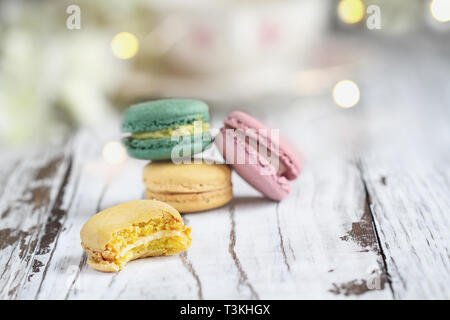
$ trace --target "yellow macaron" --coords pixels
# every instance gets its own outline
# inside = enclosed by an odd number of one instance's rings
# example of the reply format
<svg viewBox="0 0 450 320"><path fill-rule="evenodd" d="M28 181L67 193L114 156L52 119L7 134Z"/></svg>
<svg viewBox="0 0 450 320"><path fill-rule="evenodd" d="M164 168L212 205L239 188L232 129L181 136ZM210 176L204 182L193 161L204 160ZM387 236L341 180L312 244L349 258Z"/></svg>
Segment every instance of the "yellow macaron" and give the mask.
<svg viewBox="0 0 450 320"><path fill-rule="evenodd" d="M232 198L231 170L227 165L221 164L194 163L186 164L176 164L169 162L155 162L149 164L144 168L143 175L143 181L146 187L145 197L148 199L155 199L169 203L181 213L195 212L217 208L229 202Z"/></svg>
<svg viewBox="0 0 450 320"><path fill-rule="evenodd" d="M98 213L87 221L80 232L82 248L88 253L88 265L98 270L106 272L115 272L120 270L128 261L149 256L172 255L186 250L191 245L190 227L184 225L183 221L178 211L166 203L154 200L137 200L116 205Z"/></svg>

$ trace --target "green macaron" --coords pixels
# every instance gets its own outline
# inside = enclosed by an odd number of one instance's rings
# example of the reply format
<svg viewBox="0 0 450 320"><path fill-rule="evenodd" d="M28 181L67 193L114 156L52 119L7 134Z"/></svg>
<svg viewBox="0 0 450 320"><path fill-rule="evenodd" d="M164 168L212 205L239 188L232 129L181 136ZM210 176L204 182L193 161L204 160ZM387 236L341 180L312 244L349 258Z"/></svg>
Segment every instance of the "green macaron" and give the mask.
<svg viewBox="0 0 450 320"><path fill-rule="evenodd" d="M130 156L140 159L151 160L168 160L172 158L172 153L177 154L177 157L186 157L203 151L213 140L209 132L209 109L207 104L201 101L189 99L162 99L136 104L129 107L123 114L122 127L122 132L131 134L124 138L123 142Z"/></svg>

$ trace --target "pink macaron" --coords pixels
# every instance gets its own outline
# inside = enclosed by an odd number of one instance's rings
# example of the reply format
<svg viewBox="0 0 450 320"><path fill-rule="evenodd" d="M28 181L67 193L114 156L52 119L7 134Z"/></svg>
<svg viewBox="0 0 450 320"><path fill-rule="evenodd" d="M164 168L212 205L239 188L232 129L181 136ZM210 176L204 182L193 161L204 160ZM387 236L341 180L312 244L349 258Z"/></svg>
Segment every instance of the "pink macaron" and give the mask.
<svg viewBox="0 0 450 320"><path fill-rule="evenodd" d="M281 200L290 193L291 187L289 181L297 178L301 170L301 163L299 158L293 150L279 135L279 130L271 129L267 127L260 122L243 112L239 111L234 111L228 115L224 122L224 126L215 140L216 145L228 164L232 166L241 177L258 190L266 197L273 200Z"/></svg>

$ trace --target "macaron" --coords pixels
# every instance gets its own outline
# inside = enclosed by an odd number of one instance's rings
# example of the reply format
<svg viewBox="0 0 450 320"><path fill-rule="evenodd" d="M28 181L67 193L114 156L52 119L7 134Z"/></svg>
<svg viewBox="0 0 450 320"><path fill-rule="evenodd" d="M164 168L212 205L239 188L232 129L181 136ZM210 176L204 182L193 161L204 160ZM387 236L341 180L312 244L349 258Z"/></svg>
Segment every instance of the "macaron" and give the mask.
<svg viewBox="0 0 450 320"><path fill-rule="evenodd" d="M136 200L111 207L98 213L88 220L82 228L80 233L82 246L88 255L88 265L95 269L105 272L115 272L121 270L128 261L151 256L172 255L186 250L191 245L190 227L184 225L183 221L178 211L167 203L151 200Z"/></svg>
<svg viewBox="0 0 450 320"><path fill-rule="evenodd" d="M244 112L238 111L234 111L228 115L224 122L224 126L218 135L215 139L215 143L225 159L227 163L231 165L242 178L259 191L266 197L273 200L281 200L289 194L291 190L291 186L288 180L293 180L297 178L301 170L301 163L298 156L289 145L289 144L280 137L278 130L271 129ZM268 152L260 152L265 149Z"/></svg>
<svg viewBox="0 0 450 320"><path fill-rule="evenodd" d="M130 134L122 140L130 156L138 159L155 160L169 160L174 155L179 158L189 158L193 154L202 152L213 140L209 132L209 109L207 104L199 100L183 99L164 99L140 103L131 106L124 112L122 122L122 132Z"/></svg>
<svg viewBox="0 0 450 320"><path fill-rule="evenodd" d="M229 202L232 198L231 170L227 165L221 164L194 163L176 164L169 162L151 162L143 169L143 182L146 187L145 196L148 199L154 199L166 202L175 208L181 213L195 212L207 210L219 207Z"/></svg>

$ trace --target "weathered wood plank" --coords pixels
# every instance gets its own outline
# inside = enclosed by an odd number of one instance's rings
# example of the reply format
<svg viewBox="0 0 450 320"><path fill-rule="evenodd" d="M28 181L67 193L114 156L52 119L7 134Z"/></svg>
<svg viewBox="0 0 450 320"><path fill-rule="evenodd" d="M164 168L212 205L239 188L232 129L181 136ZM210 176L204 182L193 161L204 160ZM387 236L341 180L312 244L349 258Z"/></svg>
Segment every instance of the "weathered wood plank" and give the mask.
<svg viewBox="0 0 450 320"><path fill-rule="evenodd" d="M79 186L79 177L84 161L80 161L85 155L88 160L92 152L90 148L86 148L87 144L91 145L94 137L90 136L88 141L86 136L82 132L77 138L73 139L70 150L70 157L64 179L59 190L57 198L50 212L48 223L51 229L50 233L46 233L42 236L52 235L49 239L48 237L44 240L45 248L41 253L39 257L39 265L43 267L37 269L33 268L28 272L27 281L24 285L20 293L20 299L32 299L39 298L40 294L46 290L45 282L47 277L51 277L53 270L50 268L55 264L59 264L64 260L59 260L55 255L55 247L66 228L66 223L69 209L73 206L75 196ZM70 251L66 251L66 255L70 256ZM64 272L64 269L60 269L56 272Z"/></svg>
<svg viewBox="0 0 450 320"><path fill-rule="evenodd" d="M414 68L421 71L420 76L407 79L393 76L390 99L385 105L380 106L373 103L380 94L377 89L370 92L368 98L369 104L364 113L367 123L367 136L372 142L366 145L361 156L364 180L370 194L371 206L383 250L395 297L402 299L450 299L450 290L447 284L450 283L450 133L450 118L445 88L450 82L450 65L441 65L447 72L430 72L430 64L433 60L433 56L422 54L420 58L410 53L405 58L405 63L398 72L404 74L409 72L408 65L414 62ZM421 89L422 85L430 83L426 96ZM369 120L373 118L377 119L377 124Z"/></svg>
<svg viewBox="0 0 450 320"><path fill-rule="evenodd" d="M238 176L233 174L235 198L231 204L208 212L185 215L186 222L193 228L193 245L186 253L178 256L145 259L132 262L119 274L102 274L88 267L79 243L79 231L84 222L97 211L121 202L142 198L144 188L141 182L141 171L146 162L130 160L122 167L109 167L100 158L100 150L107 138L94 139L87 134L75 139L70 174L60 195L61 202L55 207L65 213L58 235L50 245L50 251L40 260L44 266L32 275L23 287L20 298L56 299L103 298L109 299L146 298L190 298L194 299L229 298L246 298L357 297L389 298L391 294L382 281L380 290L369 290L364 282L371 277L371 268L382 270L378 249L373 241L358 243L358 237L373 239L373 229L367 228L350 236L346 234L364 213L365 195L358 169L354 163L332 158L306 170L301 180L295 182L292 196L279 204L264 199ZM340 193L342 187L348 189L344 200Z"/></svg>
<svg viewBox="0 0 450 320"><path fill-rule="evenodd" d="M449 181L449 175L438 170L430 169L425 173L416 170L410 171L411 167L404 171L387 172L383 163L372 159L365 159L366 181L371 194L371 206L386 257L387 268L392 280L394 290L396 298L430 298L449 299L450 293L447 284L450 280L450 222L447 215L450 210L449 197L444 196L450 194Z"/></svg>
<svg viewBox="0 0 450 320"><path fill-rule="evenodd" d="M1 214L0 235L1 252L0 257L0 264L3 268L0 277L0 298L6 299L17 298L23 285L27 280L27 270L40 270L43 265L38 257L44 253L53 235L55 219L52 215L51 210L57 198L58 191L63 180L68 167L67 154L67 149L57 146L56 147L42 148L32 150L19 156L13 163L11 170L4 182L3 192L0 196L0 210Z"/></svg>

